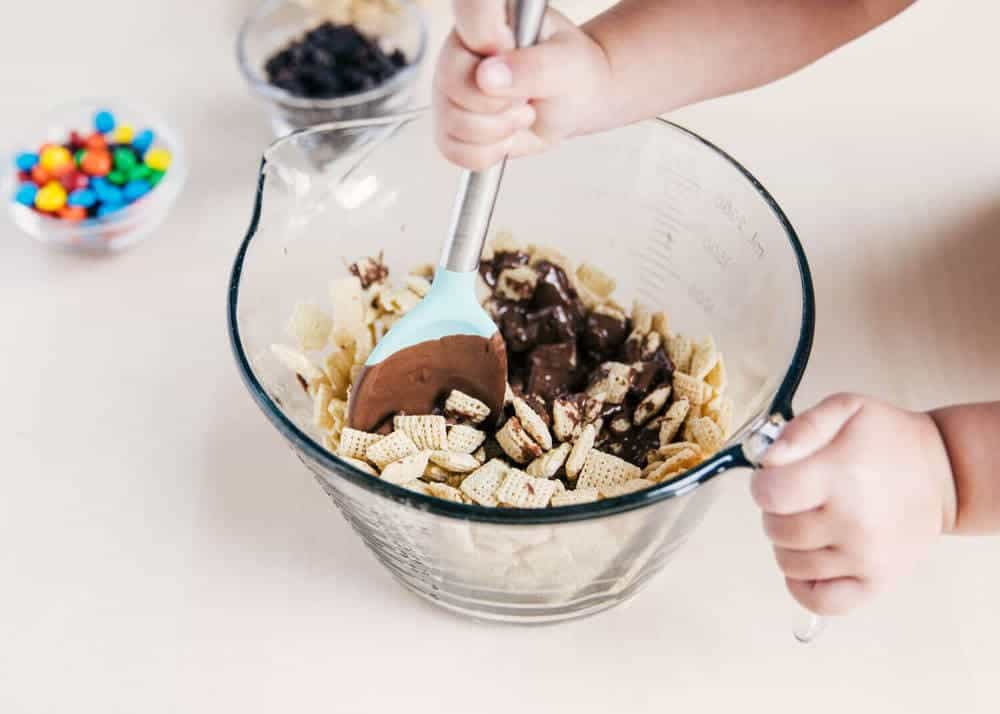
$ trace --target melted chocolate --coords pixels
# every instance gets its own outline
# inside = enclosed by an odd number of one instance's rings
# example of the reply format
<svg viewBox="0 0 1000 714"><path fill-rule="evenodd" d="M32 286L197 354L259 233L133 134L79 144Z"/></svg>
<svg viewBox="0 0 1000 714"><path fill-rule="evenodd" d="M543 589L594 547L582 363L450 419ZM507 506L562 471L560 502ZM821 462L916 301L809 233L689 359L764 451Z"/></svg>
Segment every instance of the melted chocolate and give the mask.
<svg viewBox="0 0 1000 714"><path fill-rule="evenodd" d="M526 253L518 252L497 252L491 260L485 261L481 261L479 268L480 274L486 284L491 288L495 287L498 275L505 269L525 265L529 262L529 257Z"/></svg>
<svg viewBox="0 0 1000 714"><path fill-rule="evenodd" d="M538 261L534 267L538 274L538 280L533 299L533 307L542 308L561 306L571 315L575 323L582 321L584 314L584 307L562 268L548 261ZM581 329L577 324L577 330Z"/></svg>
<svg viewBox="0 0 1000 714"><path fill-rule="evenodd" d="M645 458L649 451L659 448L659 429L632 426L622 434L609 433L607 438L602 445L603 449L634 464L645 464Z"/></svg>
<svg viewBox="0 0 1000 714"><path fill-rule="evenodd" d="M376 430L395 414L431 414L452 389L457 389L486 403L491 409L490 423L495 423L503 409L507 368L506 350L501 336L498 332L491 339L470 335L452 335L418 344L394 353L383 361L362 370L353 389L348 410L348 426L368 432Z"/></svg>
<svg viewBox="0 0 1000 714"><path fill-rule="evenodd" d="M606 360L615 355L624 342L627 336L627 321L610 315L592 312L587 316L583 336L583 342L587 350L598 360Z"/></svg>

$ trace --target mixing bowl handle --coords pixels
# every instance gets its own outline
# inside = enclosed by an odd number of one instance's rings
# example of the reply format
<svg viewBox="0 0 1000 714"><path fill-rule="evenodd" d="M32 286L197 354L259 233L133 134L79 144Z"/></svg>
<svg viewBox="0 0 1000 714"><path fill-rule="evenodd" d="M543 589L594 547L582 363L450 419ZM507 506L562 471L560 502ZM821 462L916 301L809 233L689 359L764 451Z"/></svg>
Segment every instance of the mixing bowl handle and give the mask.
<svg viewBox="0 0 1000 714"><path fill-rule="evenodd" d="M483 171L463 171L449 231L440 264L451 272L473 272L477 270L506 163L506 157L501 162ZM509 20L514 33L517 48L535 44L539 36L548 0L514 0L509 3Z"/></svg>
<svg viewBox="0 0 1000 714"><path fill-rule="evenodd" d="M742 444L743 453L748 462L755 468L759 468L765 454L772 444L777 441L787 424L785 417L776 412L756 426ZM810 612L807 618L792 630L794 635L800 643L809 643L815 640L825 628L827 623L824 618Z"/></svg>

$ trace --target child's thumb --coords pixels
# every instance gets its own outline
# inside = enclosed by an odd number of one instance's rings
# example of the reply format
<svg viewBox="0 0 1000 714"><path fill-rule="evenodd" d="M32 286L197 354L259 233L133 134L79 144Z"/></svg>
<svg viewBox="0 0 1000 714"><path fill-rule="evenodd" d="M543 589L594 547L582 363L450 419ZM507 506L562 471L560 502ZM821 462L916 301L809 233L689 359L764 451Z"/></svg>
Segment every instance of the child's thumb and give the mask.
<svg viewBox="0 0 1000 714"><path fill-rule="evenodd" d="M778 441L773 444L762 459L763 465L768 468L784 466L807 458L826 446L834 439L847 422L855 416L863 404L863 399L859 396L847 394L838 394L827 398L818 405L798 416L788 424Z"/></svg>
<svg viewBox="0 0 1000 714"><path fill-rule="evenodd" d="M567 93L580 81L578 76L581 66L575 46L554 40L481 60L476 71L476 83L485 94L497 97L516 99L543 99Z"/></svg>

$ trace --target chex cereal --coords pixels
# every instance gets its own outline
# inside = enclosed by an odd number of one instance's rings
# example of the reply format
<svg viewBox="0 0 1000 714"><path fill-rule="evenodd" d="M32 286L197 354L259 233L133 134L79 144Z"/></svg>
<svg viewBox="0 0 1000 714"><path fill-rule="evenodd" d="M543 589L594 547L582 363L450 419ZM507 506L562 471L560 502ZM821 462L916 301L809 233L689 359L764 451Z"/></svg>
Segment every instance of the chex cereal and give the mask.
<svg viewBox="0 0 1000 714"><path fill-rule="evenodd" d="M307 296L295 303L286 330L294 346L273 344L270 351L310 399L317 441L359 470L412 491L447 501L493 507L543 508L576 505L636 492L682 475L721 449L736 423L735 406L727 393L728 377L721 347L709 334L694 338L673 330L666 311L635 301L629 309L615 300L616 280L600 265L586 263L575 268L570 257L543 246L522 243L507 233L498 236L484 253L477 290L486 311L493 316L510 354L521 355L510 364L503 412L490 421L490 407L464 390L443 393L430 414L396 414L369 434L346 425L351 389L376 343L428 293L435 272L432 265L416 266L394 283L382 255L360 259L331 282L327 305L320 296ZM551 313L551 322L532 324L540 290ZM579 315L582 320L563 320L565 315ZM588 333L593 323L601 332Z"/></svg>

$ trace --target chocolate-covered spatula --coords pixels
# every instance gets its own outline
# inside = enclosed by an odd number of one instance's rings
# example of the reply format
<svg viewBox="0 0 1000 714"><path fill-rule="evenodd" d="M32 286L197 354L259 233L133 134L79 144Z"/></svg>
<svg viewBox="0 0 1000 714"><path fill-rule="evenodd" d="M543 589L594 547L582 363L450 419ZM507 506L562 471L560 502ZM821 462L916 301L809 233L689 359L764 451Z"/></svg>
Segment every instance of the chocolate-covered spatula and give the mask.
<svg viewBox="0 0 1000 714"><path fill-rule="evenodd" d="M456 388L488 404L492 419L498 419L503 406L507 372L506 350L497 327L480 305L475 294L476 276L506 160L483 172L463 172L450 229L430 292L381 339L370 355L352 390L348 415L348 426L371 432L394 413L427 414L448 391ZM510 14L517 47L525 47L536 43L548 1L544 0L516 0Z"/></svg>

